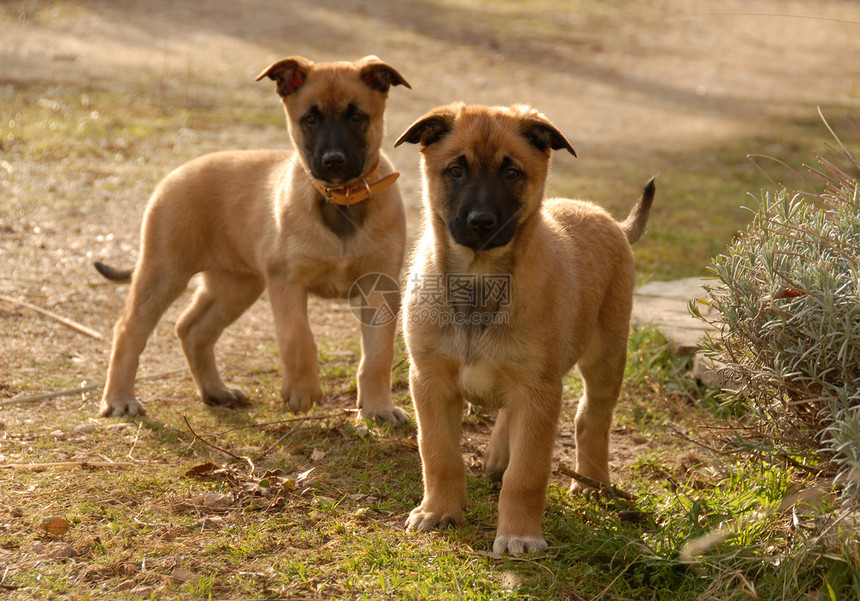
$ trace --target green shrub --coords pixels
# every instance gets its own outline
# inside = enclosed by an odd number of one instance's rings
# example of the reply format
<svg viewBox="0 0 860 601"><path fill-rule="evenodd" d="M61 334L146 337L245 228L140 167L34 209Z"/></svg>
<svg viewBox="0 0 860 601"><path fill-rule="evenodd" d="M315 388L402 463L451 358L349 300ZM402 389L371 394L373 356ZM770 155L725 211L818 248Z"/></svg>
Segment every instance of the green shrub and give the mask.
<svg viewBox="0 0 860 601"><path fill-rule="evenodd" d="M858 495L860 476L860 182L860 163L843 147L844 169L819 157L821 168L809 170L823 185L818 193L790 193L784 189L761 196L752 224L709 267L718 282L706 288L708 299L699 301L716 309L719 333L709 337L704 345L706 355L722 364L721 374L736 389L727 397L746 417L735 431L736 448L752 449L771 459L775 457L836 477L846 497ZM701 317L698 307L691 305L692 312Z"/></svg>

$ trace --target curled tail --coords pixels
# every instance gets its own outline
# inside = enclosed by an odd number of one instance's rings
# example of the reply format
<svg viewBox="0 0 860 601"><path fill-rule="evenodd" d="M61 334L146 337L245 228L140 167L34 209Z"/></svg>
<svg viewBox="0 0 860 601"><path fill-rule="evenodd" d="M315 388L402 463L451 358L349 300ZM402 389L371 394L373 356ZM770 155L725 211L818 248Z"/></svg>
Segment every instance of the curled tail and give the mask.
<svg viewBox="0 0 860 601"><path fill-rule="evenodd" d="M121 270L97 261L94 264L95 269L103 276L109 280L119 283L128 283L131 281L133 270Z"/></svg>
<svg viewBox="0 0 860 601"><path fill-rule="evenodd" d="M624 221L620 224L622 229L625 233L630 244L632 244L640 238L645 229L651 205L655 195L655 179L653 176L646 185L637 203Z"/></svg>

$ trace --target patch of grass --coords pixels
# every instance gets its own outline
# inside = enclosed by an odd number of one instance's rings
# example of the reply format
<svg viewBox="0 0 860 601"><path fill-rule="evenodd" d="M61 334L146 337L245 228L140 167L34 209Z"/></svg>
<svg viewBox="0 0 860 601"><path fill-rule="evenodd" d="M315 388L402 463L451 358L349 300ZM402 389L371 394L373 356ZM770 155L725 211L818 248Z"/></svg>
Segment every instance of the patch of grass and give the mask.
<svg viewBox="0 0 860 601"><path fill-rule="evenodd" d="M626 472L621 486L638 497L635 503L618 500L595 501L568 496L565 483L552 483L544 523L550 550L536 557L497 557L489 553L497 518L498 486L476 471L468 476L469 503L465 528L427 534L407 533L402 529L406 514L422 497L420 466L413 429L353 421L349 415L323 406L297 427L278 405L257 404L252 413L212 409L189 399L150 405L148 418L116 430L108 420L85 436L34 440L8 438L0 444L0 454L17 455L27 446L72 456L99 457L135 465L114 470L77 468L0 472L0 482L22 517L6 516L2 547L15 553L3 585L11 586L11 599L26 599L36 593L86 597L96 582L101 590L112 590L127 582L179 599L278 596L366 599L515 599L748 598L753 591L761 598L799 598L825 585L851 587L851 566L820 554L843 541L805 539L805 525L827 518L805 506L780 508L781 500L806 484L802 475L781 468L761 469L744 464L710 462L680 468L665 450L648 452ZM635 331L627 382L634 406L653 402L653 386L667 391L680 380L671 358L661 356L662 340L650 331ZM46 515L60 515L72 524L59 541L39 533L38 523ZM200 436L237 456L257 457L253 477L246 464L195 439L183 422L183 413ZM196 479L186 472L209 461L226 470ZM77 555L73 562L49 556L62 542L73 546ZM61 407L55 416L70 416L52 425L68 430L79 418ZM294 485L275 486L273 478L292 478L311 469L309 476ZM206 492L229 496L226 506L204 504ZM792 559L815 550L817 559L795 570ZM128 584L112 598L135 599ZM192 575L186 582L173 577L177 567ZM566 382L571 394L581 385L573 377ZM475 419L471 428L486 428L486 420ZM29 551L37 541L45 547L40 553ZM326 455L312 461L315 450Z"/></svg>

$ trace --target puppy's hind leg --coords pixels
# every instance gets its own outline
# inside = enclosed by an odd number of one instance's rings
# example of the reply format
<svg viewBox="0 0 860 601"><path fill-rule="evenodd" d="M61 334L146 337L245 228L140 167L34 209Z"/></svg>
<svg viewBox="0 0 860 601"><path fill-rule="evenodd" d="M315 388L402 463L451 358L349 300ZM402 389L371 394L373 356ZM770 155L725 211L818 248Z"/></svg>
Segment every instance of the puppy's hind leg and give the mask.
<svg viewBox="0 0 860 601"><path fill-rule="evenodd" d="M490 478L497 481L501 481L506 470L510 459L510 417L508 409L502 408L498 412L494 426L491 433L484 461L484 471Z"/></svg>
<svg viewBox="0 0 860 601"><path fill-rule="evenodd" d="M140 355L143 351L150 336L162 314L186 287L190 275L178 271L162 270L159 265L151 264L142 256L134 273L123 313L116 324L107 381L98 413L101 417L133 416L142 415L146 412L135 398L134 383Z"/></svg>
<svg viewBox="0 0 860 601"><path fill-rule="evenodd" d="M176 329L202 400L205 404L235 407L248 405L247 396L239 390L226 387L218 372L215 359L214 346L224 329L232 323L258 299L264 288L264 282L259 278L220 271L207 271L202 273L202 285L197 291L191 304L178 321Z"/></svg>
<svg viewBox="0 0 860 601"><path fill-rule="evenodd" d="M583 378L585 391L579 403L575 420L576 438L576 472L605 483L609 484L609 435L615 408L621 390L626 358L626 328L624 334L618 333L613 336L596 336L586 354L577 365ZM571 492L591 492L590 488L574 480L571 486Z"/></svg>

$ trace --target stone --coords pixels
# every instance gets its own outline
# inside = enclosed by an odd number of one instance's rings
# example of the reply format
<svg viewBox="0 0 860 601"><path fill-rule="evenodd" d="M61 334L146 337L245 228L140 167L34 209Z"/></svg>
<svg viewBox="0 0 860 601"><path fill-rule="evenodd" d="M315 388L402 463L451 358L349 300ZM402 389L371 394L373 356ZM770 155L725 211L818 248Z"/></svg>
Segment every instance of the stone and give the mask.
<svg viewBox="0 0 860 601"><path fill-rule="evenodd" d="M666 337L674 352L683 355L694 355L699 349L699 342L706 331L715 329L704 321L690 315L688 303L707 296L702 286L710 281L696 276L668 282L651 282L642 286L635 291L632 321L635 326L652 325ZM708 317L712 308L700 304L703 316Z"/></svg>
<svg viewBox="0 0 860 601"><path fill-rule="evenodd" d="M717 372L720 366L714 364L712 360L702 357L700 343L707 333L716 334L719 330L706 321L693 316L689 309L689 303L708 297L703 287L708 284L716 286L716 280L698 277L692 277L668 282L650 282L635 290L632 322L634 326L652 326L665 336L673 353L693 356L693 377L709 385L719 386L723 384ZM705 319L717 318L717 312L708 305L698 303L698 308Z"/></svg>

